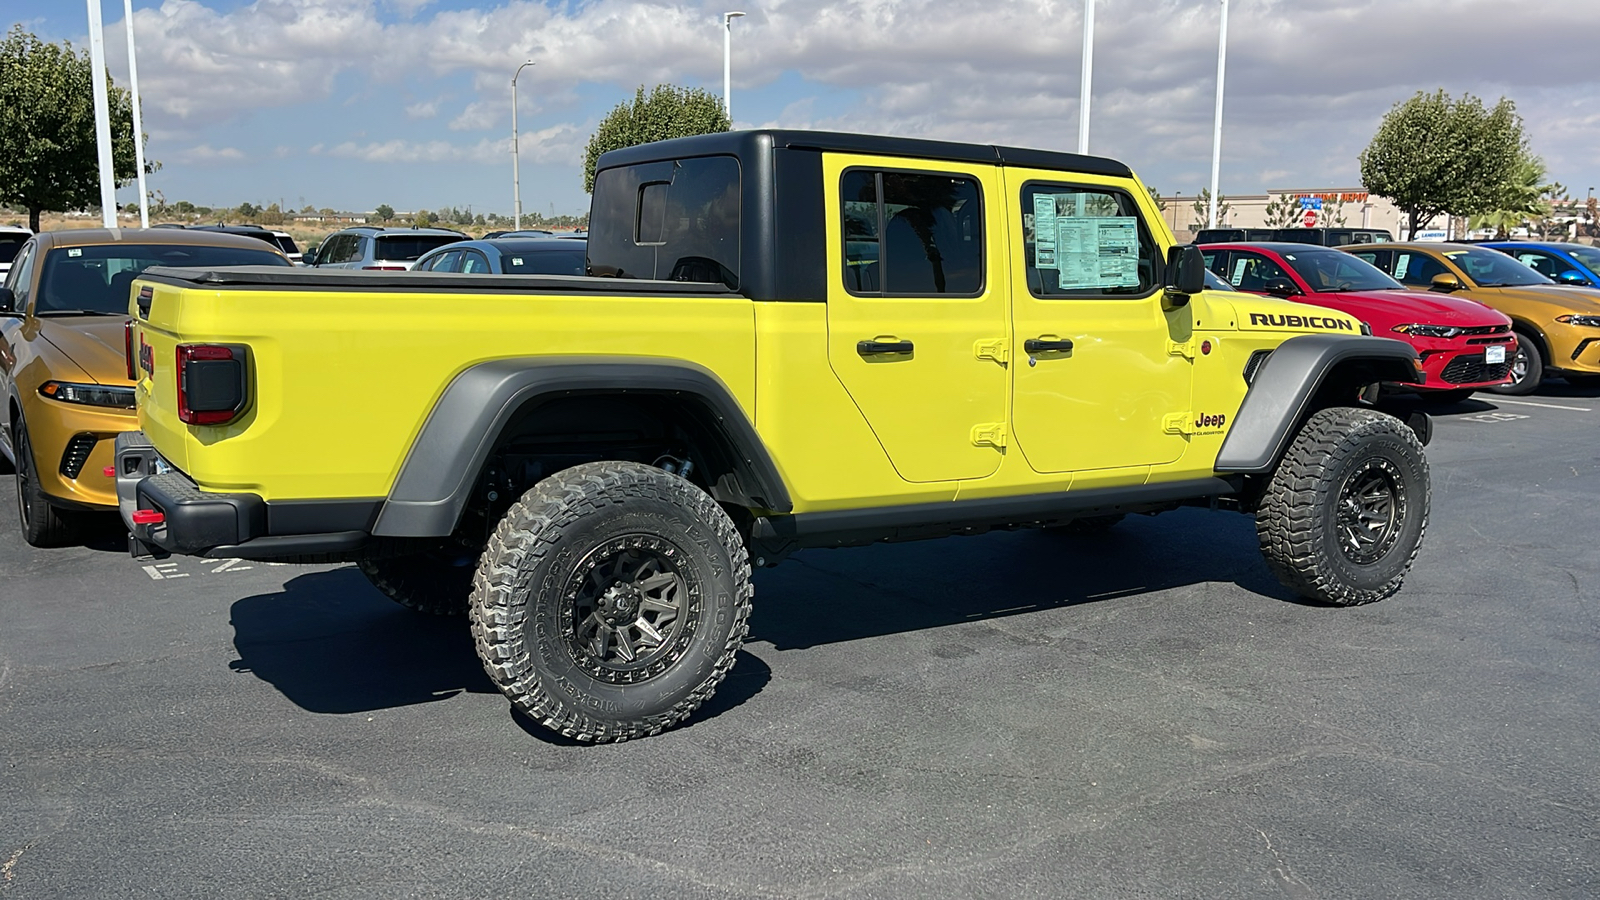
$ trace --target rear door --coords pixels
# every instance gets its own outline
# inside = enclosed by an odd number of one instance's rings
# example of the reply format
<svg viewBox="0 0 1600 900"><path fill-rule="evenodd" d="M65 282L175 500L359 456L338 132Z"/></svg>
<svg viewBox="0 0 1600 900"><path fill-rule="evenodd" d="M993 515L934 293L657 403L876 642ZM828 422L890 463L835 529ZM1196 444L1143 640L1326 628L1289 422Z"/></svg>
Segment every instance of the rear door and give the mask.
<svg viewBox="0 0 1600 900"><path fill-rule="evenodd" d="M902 159L832 154L823 159L829 253L828 350L830 367L871 426L900 476L915 483L984 477L997 470L1005 441L1006 369L1001 361L1007 337L1006 304L1008 283L1003 220L985 211L1004 207L995 166L946 162L913 165Z"/></svg>
<svg viewBox="0 0 1600 900"><path fill-rule="evenodd" d="M1010 202L1014 351L1013 421L1018 446L1035 471L1050 473L1170 463L1182 456L1188 442L1169 416L1189 416L1192 376L1191 317L1188 305L1167 313L1162 308L1162 255L1148 224L1158 214L1121 182L1090 176L1007 168L1004 173Z"/></svg>

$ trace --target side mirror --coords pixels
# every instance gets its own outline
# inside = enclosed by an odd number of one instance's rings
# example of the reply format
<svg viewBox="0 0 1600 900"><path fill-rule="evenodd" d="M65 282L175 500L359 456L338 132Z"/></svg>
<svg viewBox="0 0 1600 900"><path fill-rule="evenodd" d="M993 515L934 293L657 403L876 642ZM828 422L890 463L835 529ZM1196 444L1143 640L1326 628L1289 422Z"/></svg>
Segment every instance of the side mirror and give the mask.
<svg viewBox="0 0 1600 900"><path fill-rule="evenodd" d="M1462 283L1456 275L1449 273L1441 273L1432 277L1430 284L1430 290L1448 293L1462 289Z"/></svg>
<svg viewBox="0 0 1600 900"><path fill-rule="evenodd" d="M16 299L12 289L5 287L0 287L0 315L15 315L17 311L13 309Z"/></svg>
<svg viewBox="0 0 1600 900"><path fill-rule="evenodd" d="M1164 277L1164 306L1173 309L1181 307L1188 302L1188 296L1204 291L1206 268L1204 258L1198 246L1189 244L1169 248Z"/></svg>
<svg viewBox="0 0 1600 900"><path fill-rule="evenodd" d="M1287 297L1297 295L1301 293L1291 280L1281 277L1266 279L1262 287L1269 295L1280 297Z"/></svg>
<svg viewBox="0 0 1600 900"><path fill-rule="evenodd" d="M1557 276L1557 280L1564 284L1587 286L1591 284L1590 280L1576 270L1568 270L1561 273Z"/></svg>

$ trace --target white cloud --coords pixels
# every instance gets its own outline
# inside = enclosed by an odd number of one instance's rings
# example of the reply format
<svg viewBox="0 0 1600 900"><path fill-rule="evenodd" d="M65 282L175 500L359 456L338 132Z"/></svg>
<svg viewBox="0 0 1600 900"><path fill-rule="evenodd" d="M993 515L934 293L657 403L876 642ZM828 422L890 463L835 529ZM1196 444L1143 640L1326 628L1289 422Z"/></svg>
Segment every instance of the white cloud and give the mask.
<svg viewBox="0 0 1600 900"><path fill-rule="evenodd" d="M580 105L579 84L608 84L620 102L640 83L721 84L721 7L698 0L594 0L582 3L481 0L481 8L442 10L423 0L257 0L223 12L193 0L168 0L135 13L148 128L205 137L221 122L265 108L331 98L354 107L375 103L423 119L447 109L437 100L403 105L369 84L426 75L468 77L477 92L448 123L454 132L504 129L510 73L524 60L538 61L519 81L524 103L572 109L569 120L604 112ZM1562 179L1594 177L1600 121L1590 109L1600 83L1587 52L1550 52L1549 35L1600 33L1600 3L1484 0L1234 0L1231 15L1223 173L1234 194L1260 191L1266 174L1302 184L1358 181L1355 158L1388 107L1419 89L1515 96L1527 120L1532 144ZM1070 149L1076 145L1080 2L1069 0L765 0L734 26L736 94L792 73L845 97L826 112L796 97L774 123ZM1123 0L1098 10L1091 151L1124 158L1166 191L1191 190L1208 179L1218 5L1200 0ZM324 142L366 155L461 159L500 138L463 146L441 141L356 141L334 128ZM550 139L565 152L582 144L562 131ZM107 34L115 68L123 41ZM399 11L403 21L384 21L383 10ZM574 165L576 152L551 160Z"/></svg>
<svg viewBox="0 0 1600 900"><path fill-rule="evenodd" d="M214 148L207 144L201 144L178 152L176 157L179 161L191 164L215 164L237 162L246 160L246 154L238 148L230 147Z"/></svg>

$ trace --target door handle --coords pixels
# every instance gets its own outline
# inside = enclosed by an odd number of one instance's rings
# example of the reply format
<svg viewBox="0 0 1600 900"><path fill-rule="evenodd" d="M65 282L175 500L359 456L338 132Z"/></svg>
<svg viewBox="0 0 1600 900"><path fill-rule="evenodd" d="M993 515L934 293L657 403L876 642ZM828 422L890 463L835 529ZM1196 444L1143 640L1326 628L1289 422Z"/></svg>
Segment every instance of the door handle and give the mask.
<svg viewBox="0 0 1600 900"><path fill-rule="evenodd" d="M1073 350L1073 342L1069 339L1050 339L1034 338L1025 340L1024 345L1025 352L1030 355L1049 352L1069 352Z"/></svg>
<svg viewBox="0 0 1600 900"><path fill-rule="evenodd" d="M865 356L883 354L911 354L915 348L912 341L892 341L862 340L857 343L857 350L859 355Z"/></svg>

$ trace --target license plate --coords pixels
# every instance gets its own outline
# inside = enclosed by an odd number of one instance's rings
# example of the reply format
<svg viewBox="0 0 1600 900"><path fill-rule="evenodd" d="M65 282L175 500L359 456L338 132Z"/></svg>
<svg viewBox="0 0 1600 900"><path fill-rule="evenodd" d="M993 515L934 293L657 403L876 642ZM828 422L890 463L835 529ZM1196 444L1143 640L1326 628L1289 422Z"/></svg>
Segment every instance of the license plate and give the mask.
<svg viewBox="0 0 1600 900"><path fill-rule="evenodd" d="M1485 355L1485 364L1496 364L1503 363L1506 359L1506 347L1502 346L1491 346L1486 348Z"/></svg>

